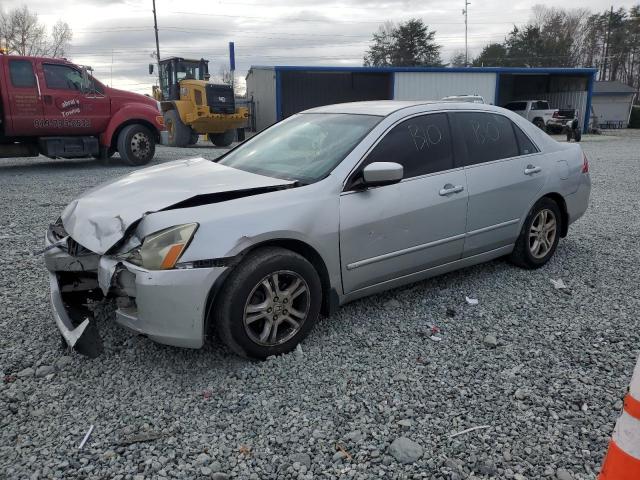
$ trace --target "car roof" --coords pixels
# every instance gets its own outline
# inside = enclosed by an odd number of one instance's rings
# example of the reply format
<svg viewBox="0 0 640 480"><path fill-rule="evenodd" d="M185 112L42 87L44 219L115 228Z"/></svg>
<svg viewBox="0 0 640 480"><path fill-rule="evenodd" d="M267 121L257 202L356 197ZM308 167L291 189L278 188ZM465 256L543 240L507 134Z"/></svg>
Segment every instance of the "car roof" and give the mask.
<svg viewBox="0 0 640 480"><path fill-rule="evenodd" d="M343 103L323 106L310 109L300 113L336 113L387 116L393 113L403 109L422 106L424 111L445 109L449 110L458 108L463 109L493 110L498 108L491 105L485 104L478 104L466 102L457 102L437 100L438 101L409 101L382 100L378 101L368 101Z"/></svg>

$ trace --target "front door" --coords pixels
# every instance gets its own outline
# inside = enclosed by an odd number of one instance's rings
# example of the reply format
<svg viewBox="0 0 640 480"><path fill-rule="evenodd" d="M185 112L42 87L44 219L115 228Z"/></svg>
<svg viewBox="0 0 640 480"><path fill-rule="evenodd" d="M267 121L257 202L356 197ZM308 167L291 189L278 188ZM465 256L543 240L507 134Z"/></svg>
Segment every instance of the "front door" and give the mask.
<svg viewBox="0 0 640 480"><path fill-rule="evenodd" d="M75 66L53 63L43 63L41 67L41 79L44 114L44 121L41 129L43 134L52 135L97 135L105 130L110 119L110 99L104 94L103 89L98 83L90 79L91 86L83 88L82 74Z"/></svg>
<svg viewBox="0 0 640 480"><path fill-rule="evenodd" d="M404 166L404 178L400 183L363 190L347 186L340 198L340 244L341 264L344 292L349 293L459 259L463 250L467 203L466 181L463 169L455 167L449 126L446 113L437 113L413 117L398 124L389 131L372 150L351 179L357 179L363 167L374 162L395 162Z"/></svg>
<svg viewBox="0 0 640 480"><path fill-rule="evenodd" d="M466 171L469 199L467 226L467 238L465 242L464 253L465 257L513 244L518 237L520 225L544 184L548 166L544 161L544 157L521 129L505 116L486 112L459 112L451 114L460 138L464 139L463 144L466 148Z"/></svg>
<svg viewBox="0 0 640 480"><path fill-rule="evenodd" d="M10 115L6 115L9 125L5 125L5 134L9 135L24 136L34 135L35 126L43 119L43 111L42 100L37 79L34 72L32 59L26 59L8 58L8 70L5 80L10 111Z"/></svg>

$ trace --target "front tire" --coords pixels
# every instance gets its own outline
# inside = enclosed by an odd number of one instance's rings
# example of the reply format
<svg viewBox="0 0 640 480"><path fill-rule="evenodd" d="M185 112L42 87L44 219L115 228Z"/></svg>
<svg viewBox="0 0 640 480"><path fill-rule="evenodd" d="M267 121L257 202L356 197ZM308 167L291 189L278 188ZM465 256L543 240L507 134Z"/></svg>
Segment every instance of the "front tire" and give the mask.
<svg viewBox="0 0 640 480"><path fill-rule="evenodd" d="M197 132L193 132L192 131L191 136L189 143L189 146L192 146L197 144L199 140L199 135Z"/></svg>
<svg viewBox="0 0 640 480"><path fill-rule="evenodd" d="M272 355L279 355L293 350L300 341L306 337L317 321L322 300L322 290L319 275L310 262L300 255L287 249L276 247L267 247L249 253L243 261L230 275L220 293L214 311L214 324L220 338L232 351L244 357L264 359Z"/></svg>
<svg viewBox="0 0 640 480"><path fill-rule="evenodd" d="M168 111L164 115L164 120L168 133L168 145L174 147L184 147L188 146L192 138L192 132L191 128L183 123L177 110L173 109Z"/></svg>
<svg viewBox="0 0 640 480"><path fill-rule="evenodd" d="M215 145L221 147L227 147L232 144L235 138L235 130L228 130L223 133L219 133L215 134L213 133L208 134L210 141Z"/></svg>
<svg viewBox="0 0 640 480"><path fill-rule="evenodd" d="M123 160L130 165L135 166L145 165L151 161L155 153L155 138L151 131L143 125L137 124L127 126L119 133L117 144L117 150Z"/></svg>
<svg viewBox="0 0 640 480"><path fill-rule="evenodd" d="M562 229L562 217L560 209L556 202L549 198L543 197L533 206L526 219L516 243L515 247L509 258L512 263L526 269L536 269L546 264L555 253Z"/></svg>

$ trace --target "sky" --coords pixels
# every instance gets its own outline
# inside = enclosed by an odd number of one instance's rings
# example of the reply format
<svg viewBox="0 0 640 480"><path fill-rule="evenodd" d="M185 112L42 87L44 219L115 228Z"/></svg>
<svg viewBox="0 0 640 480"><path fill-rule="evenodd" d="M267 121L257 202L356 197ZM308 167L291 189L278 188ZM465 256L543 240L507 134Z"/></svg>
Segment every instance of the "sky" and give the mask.
<svg viewBox="0 0 640 480"><path fill-rule="evenodd" d="M210 59L210 71L215 78L224 66L228 67L228 42L234 41L236 48L236 76L239 87L243 88L245 76L251 65L309 65L354 66L361 65L373 32L385 21L400 22L419 17L436 33L436 40L442 47L442 60L448 62L453 54L464 50L464 0L449 1L425 0L353 0L346 2L303 0L193 0L189 1L156 0L161 57L178 56ZM148 64L154 62L155 40L153 27L152 0L30 0L27 4L30 10L37 13L42 23L50 27L58 20L66 21L73 29L73 39L67 58L75 63L93 66L95 76L107 85L141 93L150 93L156 78L148 74ZM503 40L514 24L523 24L530 18L532 4L604 11L612 5L608 0L527 1L523 0L473 0L469 6L468 40L470 57L477 55L487 43ZM24 5L24 1L0 0L0 9L6 11ZM613 7L629 7L640 1L619 1Z"/></svg>

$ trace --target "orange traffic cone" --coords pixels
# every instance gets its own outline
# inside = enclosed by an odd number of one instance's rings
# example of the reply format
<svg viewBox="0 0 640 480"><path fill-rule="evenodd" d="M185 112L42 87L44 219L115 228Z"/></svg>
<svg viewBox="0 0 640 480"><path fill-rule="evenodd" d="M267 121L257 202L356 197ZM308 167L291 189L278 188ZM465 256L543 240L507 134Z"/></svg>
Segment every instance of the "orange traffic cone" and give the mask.
<svg viewBox="0 0 640 480"><path fill-rule="evenodd" d="M622 414L617 421L603 466L598 480L640 480L640 358L639 356L631 381L629 391L624 400L624 408Z"/></svg>

